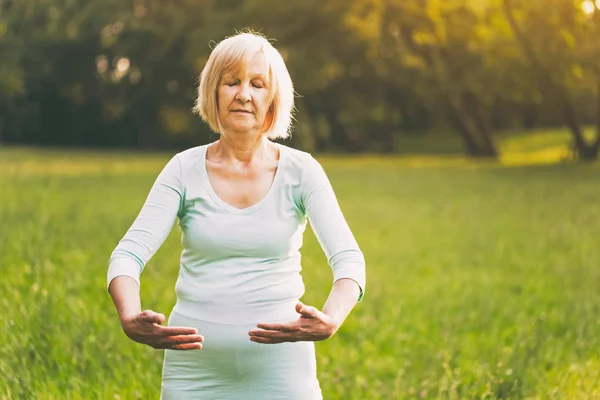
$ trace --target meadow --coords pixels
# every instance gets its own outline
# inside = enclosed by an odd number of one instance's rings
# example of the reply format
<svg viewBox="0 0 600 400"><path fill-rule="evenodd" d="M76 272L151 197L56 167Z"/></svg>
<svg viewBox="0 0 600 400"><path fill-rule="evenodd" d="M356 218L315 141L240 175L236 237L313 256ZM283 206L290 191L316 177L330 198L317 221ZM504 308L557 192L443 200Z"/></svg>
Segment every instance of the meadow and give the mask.
<svg viewBox="0 0 600 400"><path fill-rule="evenodd" d="M333 184L343 210L367 259L367 285L364 300L359 303L339 332L329 340L317 343L319 376L325 399L600 399L600 165L569 162L564 133L539 133L502 139L505 155L500 162L476 162L454 155L352 156L319 156ZM137 214L153 181L171 154L0 148L0 399L158 399L163 352L134 343L124 336L106 287L107 258ZM142 273L142 307L168 314L175 301L174 289L180 252L179 233L176 228ZM307 233L303 251L303 274L307 290L303 301L320 307L331 288L331 270L311 231Z"/></svg>

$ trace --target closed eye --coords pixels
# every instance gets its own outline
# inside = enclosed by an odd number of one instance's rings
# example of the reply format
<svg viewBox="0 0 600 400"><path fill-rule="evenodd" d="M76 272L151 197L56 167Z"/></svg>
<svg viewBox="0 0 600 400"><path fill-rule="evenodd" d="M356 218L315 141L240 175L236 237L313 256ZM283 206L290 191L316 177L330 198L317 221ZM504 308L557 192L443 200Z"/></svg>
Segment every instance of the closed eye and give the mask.
<svg viewBox="0 0 600 400"><path fill-rule="evenodd" d="M255 88L261 89L265 88L265 87L264 83L260 80L256 80L258 81L253 81L252 84Z"/></svg>

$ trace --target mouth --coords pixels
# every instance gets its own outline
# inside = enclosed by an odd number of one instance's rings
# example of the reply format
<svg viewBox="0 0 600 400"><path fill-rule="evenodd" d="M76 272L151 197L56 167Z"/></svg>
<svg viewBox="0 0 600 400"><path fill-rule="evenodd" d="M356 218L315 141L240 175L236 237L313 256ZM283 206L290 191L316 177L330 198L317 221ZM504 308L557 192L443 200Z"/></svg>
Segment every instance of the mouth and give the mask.
<svg viewBox="0 0 600 400"><path fill-rule="evenodd" d="M235 113L248 114L252 114L252 112L245 110L233 110L231 111Z"/></svg>

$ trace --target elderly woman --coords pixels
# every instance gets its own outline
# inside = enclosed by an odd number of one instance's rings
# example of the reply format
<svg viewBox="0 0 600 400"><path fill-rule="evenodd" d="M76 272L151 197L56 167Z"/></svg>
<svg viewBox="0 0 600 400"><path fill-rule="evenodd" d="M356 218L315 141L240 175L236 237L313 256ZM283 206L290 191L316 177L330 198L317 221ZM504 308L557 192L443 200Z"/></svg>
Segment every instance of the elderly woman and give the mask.
<svg viewBox="0 0 600 400"><path fill-rule="evenodd" d="M365 282L364 258L345 220L328 179L319 163L311 155L268 140L287 137L290 131L294 98L293 84L280 53L265 38L253 33L243 33L223 40L214 48L201 75L196 110L220 137L217 141L178 153L166 165L157 178L138 216L110 257L108 275L108 289L117 309L124 333L133 340L165 351L162 378L161 399L322 399L321 390L317 379L314 343L334 335L353 307L362 298ZM183 249L176 288L177 300L165 327L163 314L140 309L139 276L145 265L167 237L176 219L182 232ZM322 310L299 302L304 292L299 248L308 219L333 269L333 287Z"/></svg>

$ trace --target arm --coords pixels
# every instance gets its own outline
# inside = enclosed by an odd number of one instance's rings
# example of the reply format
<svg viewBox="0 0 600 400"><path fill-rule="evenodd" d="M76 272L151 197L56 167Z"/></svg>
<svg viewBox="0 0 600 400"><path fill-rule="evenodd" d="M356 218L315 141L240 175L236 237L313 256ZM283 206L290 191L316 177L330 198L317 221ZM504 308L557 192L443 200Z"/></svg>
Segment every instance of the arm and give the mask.
<svg viewBox="0 0 600 400"><path fill-rule="evenodd" d="M137 218L111 255L107 279L109 292L116 307L123 330L128 337L137 342L149 345L155 348L164 348L185 350L202 348L202 338L194 328L161 326L165 319L164 315L151 310L141 311L141 302L139 294L139 277L143 268L162 244L170 232L176 218L180 213L183 200L183 189L181 179L181 164L175 156L169 161L156 180Z"/></svg>
<svg viewBox="0 0 600 400"><path fill-rule="evenodd" d="M326 256L333 273L334 288L330 294L331 301L335 301L335 304L339 303L341 295L339 289L335 289L335 284L341 279L353 281L359 290L359 294L354 298L354 303L362 300L366 279L365 258L358 245L343 214L329 180L320 164L315 159L311 157L307 165L303 184L304 188L302 199L302 203L311 226ZM329 308L330 299L328 299L324 308ZM351 283L345 282L344 287ZM344 294L349 292L345 289Z"/></svg>
<svg viewBox="0 0 600 400"><path fill-rule="evenodd" d="M109 287L109 291L118 314L121 324L129 317L141 313L141 302L139 292L139 285L131 276L121 275L112 280Z"/></svg>
<svg viewBox="0 0 600 400"><path fill-rule="evenodd" d="M348 278L342 278L335 282L322 310L324 314L332 318L336 330L340 327L356 304L356 300L359 296L361 292L360 288L356 282Z"/></svg>
<svg viewBox="0 0 600 400"><path fill-rule="evenodd" d="M170 232L176 219L180 212L184 194L181 167L179 159L175 156L167 164L156 179L138 216L112 253L109 262L107 281L109 289L114 278L122 275L131 277L139 285L140 274L146 264L160 247Z"/></svg>

